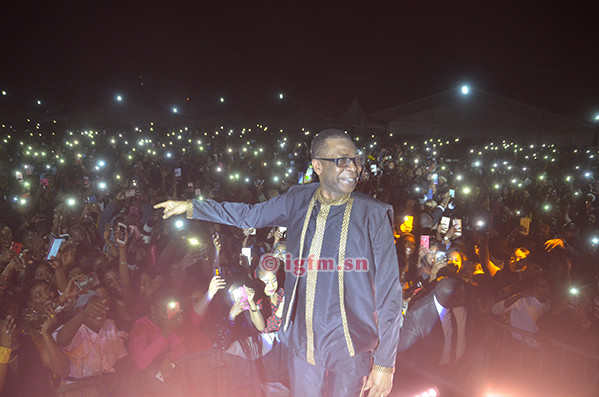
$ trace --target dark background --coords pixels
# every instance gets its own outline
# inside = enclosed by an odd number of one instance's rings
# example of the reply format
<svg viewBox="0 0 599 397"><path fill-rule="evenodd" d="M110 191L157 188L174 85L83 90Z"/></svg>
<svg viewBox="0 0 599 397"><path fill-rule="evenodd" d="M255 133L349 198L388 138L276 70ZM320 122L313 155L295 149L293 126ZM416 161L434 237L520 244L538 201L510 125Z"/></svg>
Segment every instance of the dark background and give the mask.
<svg viewBox="0 0 599 397"><path fill-rule="evenodd" d="M555 6L554 2L529 1L307 2L227 2L205 1L119 2L3 1L0 5L0 89L10 93L4 100L30 107L39 97L46 106L69 109L105 101L120 93L129 99L157 106L170 106L188 100L203 109L225 96L227 105L250 112L272 100L281 92L298 103L327 115L338 116L356 97L367 112L374 112L454 88L465 82L484 90L587 122L599 109L599 18L595 8L580 2Z"/></svg>

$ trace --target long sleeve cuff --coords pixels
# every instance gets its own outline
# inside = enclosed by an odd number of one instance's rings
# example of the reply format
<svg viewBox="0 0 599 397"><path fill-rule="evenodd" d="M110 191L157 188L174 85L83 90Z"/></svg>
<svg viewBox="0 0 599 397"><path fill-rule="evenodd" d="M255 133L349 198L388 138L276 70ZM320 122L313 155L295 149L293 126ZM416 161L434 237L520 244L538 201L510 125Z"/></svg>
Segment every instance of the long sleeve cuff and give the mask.
<svg viewBox="0 0 599 397"><path fill-rule="evenodd" d="M193 219L193 200L191 199L189 200L187 200L186 214L186 218L189 219Z"/></svg>
<svg viewBox="0 0 599 397"><path fill-rule="evenodd" d="M383 373L389 374L393 374L395 371L395 367L384 367L380 365L375 364L372 366L372 370Z"/></svg>

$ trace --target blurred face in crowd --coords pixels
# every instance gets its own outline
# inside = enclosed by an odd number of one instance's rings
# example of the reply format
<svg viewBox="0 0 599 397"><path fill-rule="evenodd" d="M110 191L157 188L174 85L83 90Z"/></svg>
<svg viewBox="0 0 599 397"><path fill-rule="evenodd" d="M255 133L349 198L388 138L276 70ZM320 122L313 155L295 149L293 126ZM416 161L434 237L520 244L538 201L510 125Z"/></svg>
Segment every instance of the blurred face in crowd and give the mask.
<svg viewBox="0 0 599 397"><path fill-rule="evenodd" d="M405 254L406 258L407 257L411 256L414 252L416 248L416 242L414 237L412 236L404 236L402 239L401 244L400 253Z"/></svg>
<svg viewBox="0 0 599 397"><path fill-rule="evenodd" d="M277 292L278 288L278 283L276 273L272 272L265 272L260 275L259 279L265 284L264 292L266 296L271 297Z"/></svg>
<svg viewBox="0 0 599 397"><path fill-rule="evenodd" d="M122 291L122 289L120 277L118 273L115 269L108 269L104 274L103 280L104 284L111 288L115 291L120 294Z"/></svg>
<svg viewBox="0 0 599 397"><path fill-rule="evenodd" d="M462 268L463 259L460 253L456 251L453 251L447 255L447 262L448 264L452 264L456 266L458 271Z"/></svg>
<svg viewBox="0 0 599 397"><path fill-rule="evenodd" d="M109 260L105 253L100 254L102 255L97 255L93 264L93 270L97 272L101 269L105 268L108 264Z"/></svg>
<svg viewBox="0 0 599 397"><path fill-rule="evenodd" d="M97 286L94 291L98 294L104 303L108 306L109 306L111 299L110 293L109 293L108 289L102 286Z"/></svg>
<svg viewBox="0 0 599 397"><path fill-rule="evenodd" d="M45 263L41 263L37 265L34 276L35 279L38 280L48 283L50 282L54 274L53 270L46 264Z"/></svg>
<svg viewBox="0 0 599 397"><path fill-rule="evenodd" d="M149 274L143 271L140 277L140 295L144 296L148 296L147 292L148 292L150 286L151 280L151 278Z"/></svg>
<svg viewBox="0 0 599 397"><path fill-rule="evenodd" d="M425 256L429 264L434 264L436 258L436 254L438 251L438 247L433 245L432 244L429 248L429 249L425 254Z"/></svg>
<svg viewBox="0 0 599 397"><path fill-rule="evenodd" d="M28 302L28 305L38 311L42 310L45 303L49 301L55 297L55 294L49 286L49 285L44 282L40 282L34 286L31 291Z"/></svg>
<svg viewBox="0 0 599 397"><path fill-rule="evenodd" d="M5 226L0 229L0 246L5 250L9 248L11 243L13 240L13 235L11 229L7 226Z"/></svg>
<svg viewBox="0 0 599 397"><path fill-rule="evenodd" d="M513 251L510 257L509 263L511 271L521 270L526 266L525 262L521 262L523 259L527 258L529 254L529 250L523 247L520 247Z"/></svg>
<svg viewBox="0 0 599 397"><path fill-rule="evenodd" d="M549 291L549 285L546 279L540 278L534 281L531 291L533 296L542 303L546 302L548 297Z"/></svg>
<svg viewBox="0 0 599 397"><path fill-rule="evenodd" d="M286 244L277 244L274 248L272 253L273 255L274 256L282 260L286 259L285 258L286 252Z"/></svg>
<svg viewBox="0 0 599 397"><path fill-rule="evenodd" d="M81 225L75 225L70 228L69 233L73 242L76 244L81 244L79 243L88 242L89 244L89 239L88 234L85 228Z"/></svg>
<svg viewBox="0 0 599 397"><path fill-rule="evenodd" d="M346 194L353 192L357 184L362 167L357 167L353 161L346 167L337 167L334 162L313 159L312 163L314 170L319 177L321 187L323 191L323 195L328 199L334 199ZM325 150L318 157L323 158L358 157L359 155L358 150L350 139L340 138L331 138L326 141Z"/></svg>

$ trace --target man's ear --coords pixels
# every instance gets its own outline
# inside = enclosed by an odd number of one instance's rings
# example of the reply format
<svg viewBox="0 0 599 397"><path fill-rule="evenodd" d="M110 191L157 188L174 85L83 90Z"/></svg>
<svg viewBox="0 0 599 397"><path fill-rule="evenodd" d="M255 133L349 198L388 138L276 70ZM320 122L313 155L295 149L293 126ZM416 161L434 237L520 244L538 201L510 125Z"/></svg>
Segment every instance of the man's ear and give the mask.
<svg viewBox="0 0 599 397"><path fill-rule="evenodd" d="M311 162L314 172L319 176L322 174L322 163L320 160L312 159Z"/></svg>

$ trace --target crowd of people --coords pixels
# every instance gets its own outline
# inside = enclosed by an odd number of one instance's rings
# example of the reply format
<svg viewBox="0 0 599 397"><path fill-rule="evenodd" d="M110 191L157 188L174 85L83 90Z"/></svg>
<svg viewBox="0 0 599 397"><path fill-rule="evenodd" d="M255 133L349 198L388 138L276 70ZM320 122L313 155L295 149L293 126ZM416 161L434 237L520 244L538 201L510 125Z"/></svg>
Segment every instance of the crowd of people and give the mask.
<svg viewBox="0 0 599 397"><path fill-rule="evenodd" d="M222 387L241 395L287 386L285 349L277 337L283 317L286 246L286 228L244 229L175 217L165 220L153 206L166 200L205 199L251 203L263 202L286 192L292 185L317 182L309 156L310 131L272 132L262 125L241 129L184 129L159 132L150 127L132 132L67 130L52 134L50 126L18 130L5 126L0 131L0 309L0 396L184 395L192 390L202 396L214 379L186 372L184 361L200 352L216 352L224 369ZM543 346L542 335L599 354L596 335L599 328L599 198L599 150L591 147L559 147L551 143L497 142L465 142L457 138L428 138L388 134L356 136L355 142L366 160L357 189L393 206L396 247L403 294L402 323L398 351L398 382L402 382L402 372L434 367L455 377L463 387L472 387L473 361L486 339L479 337L489 319L501 320L528 333L512 332L513 339L533 352ZM437 334L427 322L428 310L436 310L444 325ZM276 258L278 266L264 266L265 258Z"/></svg>

